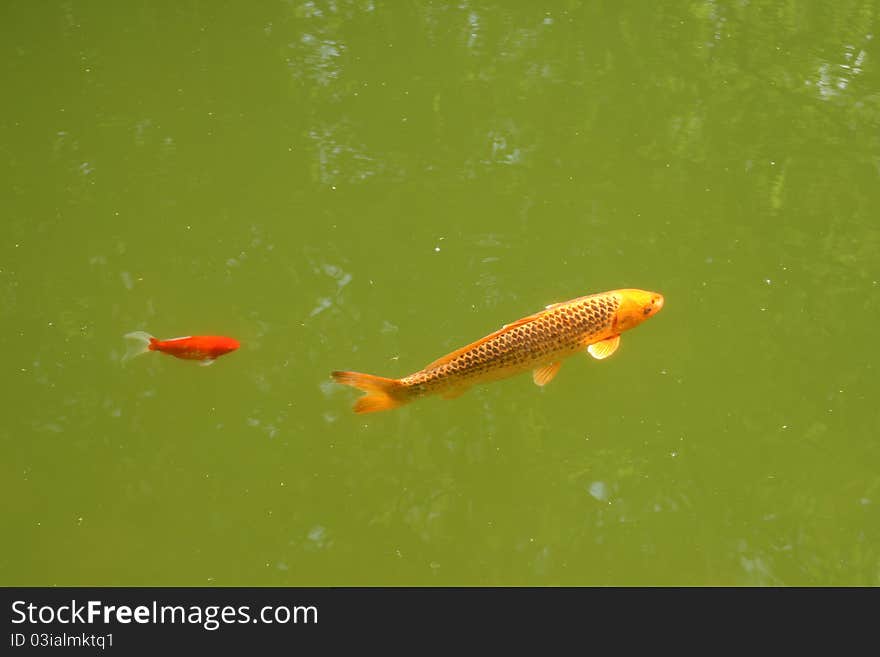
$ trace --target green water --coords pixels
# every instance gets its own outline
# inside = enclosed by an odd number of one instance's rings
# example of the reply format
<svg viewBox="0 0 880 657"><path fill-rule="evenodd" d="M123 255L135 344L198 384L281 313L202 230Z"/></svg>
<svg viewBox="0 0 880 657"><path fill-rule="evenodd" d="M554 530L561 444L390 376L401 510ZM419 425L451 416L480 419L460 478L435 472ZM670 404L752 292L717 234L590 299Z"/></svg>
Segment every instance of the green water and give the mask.
<svg viewBox="0 0 880 657"><path fill-rule="evenodd" d="M876 335L880 317L880 1L555 3L337 1L244 3L5 3L0 48L5 100L0 106L0 264L3 530L0 583L7 585L505 585L513 584L880 585L880 415ZM524 375L473 390L455 401L430 399L387 413L357 416L349 410L358 393L328 381L334 368L400 376L551 302L630 285L663 292L667 305L659 315L623 337L620 351L604 362L574 356L543 390ZM240 338L243 348L206 367L152 353L121 367L125 333L137 329L158 335L221 334Z"/></svg>

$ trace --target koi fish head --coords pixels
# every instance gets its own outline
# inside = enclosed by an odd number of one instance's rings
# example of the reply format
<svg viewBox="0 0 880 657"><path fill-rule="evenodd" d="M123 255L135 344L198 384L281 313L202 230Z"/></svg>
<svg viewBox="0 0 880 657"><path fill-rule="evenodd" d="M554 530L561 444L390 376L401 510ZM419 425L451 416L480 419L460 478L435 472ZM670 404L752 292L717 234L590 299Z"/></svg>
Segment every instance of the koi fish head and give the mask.
<svg viewBox="0 0 880 657"><path fill-rule="evenodd" d="M617 311L617 333L622 332L636 326L661 310L664 304L664 298L662 294L638 289L624 289L615 291L622 299Z"/></svg>

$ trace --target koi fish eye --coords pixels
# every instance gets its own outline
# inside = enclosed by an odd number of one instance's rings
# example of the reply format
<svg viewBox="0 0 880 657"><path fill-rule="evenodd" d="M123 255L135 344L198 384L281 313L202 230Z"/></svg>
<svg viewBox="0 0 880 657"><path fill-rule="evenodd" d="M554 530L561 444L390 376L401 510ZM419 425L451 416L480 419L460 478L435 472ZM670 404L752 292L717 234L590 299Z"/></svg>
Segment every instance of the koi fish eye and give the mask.
<svg viewBox="0 0 880 657"><path fill-rule="evenodd" d="M662 307L663 303L663 299L659 296L654 296L643 308L643 315L647 316L656 310L658 310Z"/></svg>

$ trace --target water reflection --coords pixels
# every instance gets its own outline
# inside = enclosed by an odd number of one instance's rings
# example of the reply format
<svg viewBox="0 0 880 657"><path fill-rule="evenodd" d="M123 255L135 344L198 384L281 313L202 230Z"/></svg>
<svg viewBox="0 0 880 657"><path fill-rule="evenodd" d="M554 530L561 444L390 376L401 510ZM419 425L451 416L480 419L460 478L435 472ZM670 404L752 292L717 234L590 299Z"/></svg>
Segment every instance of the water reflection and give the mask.
<svg viewBox="0 0 880 657"><path fill-rule="evenodd" d="M845 45L842 61L837 63L825 62L819 65L818 73L815 78L806 80L806 86L816 85L820 98L827 101L845 91L853 80L863 72L863 67L867 58L867 52L863 49L857 49L851 45ZM867 42L872 39L872 35L868 34L865 38Z"/></svg>
<svg viewBox="0 0 880 657"><path fill-rule="evenodd" d="M362 182L383 172L385 167L381 160L368 154L363 144L357 144L351 128L342 123L331 126L323 126L310 130L308 134L314 145L314 161L317 180L331 188L343 182L350 183Z"/></svg>

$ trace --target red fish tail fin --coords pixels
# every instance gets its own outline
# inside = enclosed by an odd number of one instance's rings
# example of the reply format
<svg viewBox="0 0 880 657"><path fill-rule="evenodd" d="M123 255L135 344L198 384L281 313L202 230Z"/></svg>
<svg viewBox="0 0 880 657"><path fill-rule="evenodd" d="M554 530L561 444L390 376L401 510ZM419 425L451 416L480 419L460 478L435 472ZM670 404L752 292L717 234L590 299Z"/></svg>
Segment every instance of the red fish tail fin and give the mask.
<svg viewBox="0 0 880 657"><path fill-rule="evenodd" d="M123 364L135 357L155 349L155 345L158 341L151 335L143 331L137 331L126 334L124 337L130 341L125 354L122 359Z"/></svg>
<svg viewBox="0 0 880 657"><path fill-rule="evenodd" d="M398 380L350 371L335 371L330 374L337 383L354 387L368 393L356 400L353 411L360 414L392 409L407 403L407 387Z"/></svg>

